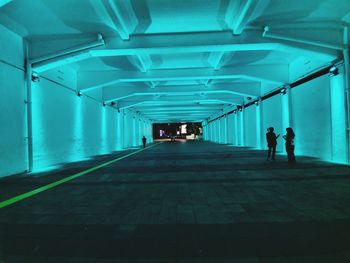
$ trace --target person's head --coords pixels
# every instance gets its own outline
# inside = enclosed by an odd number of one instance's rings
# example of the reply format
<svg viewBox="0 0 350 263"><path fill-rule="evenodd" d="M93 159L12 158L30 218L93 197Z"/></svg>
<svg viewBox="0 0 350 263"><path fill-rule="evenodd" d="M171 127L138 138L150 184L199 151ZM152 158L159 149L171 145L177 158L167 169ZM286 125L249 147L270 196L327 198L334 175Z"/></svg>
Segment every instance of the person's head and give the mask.
<svg viewBox="0 0 350 263"><path fill-rule="evenodd" d="M273 127L269 127L268 130L269 132L273 132L274 130L274 128Z"/></svg>
<svg viewBox="0 0 350 263"><path fill-rule="evenodd" d="M289 135L293 137L295 136L293 129L291 127L287 127L289 128L286 128L287 135Z"/></svg>

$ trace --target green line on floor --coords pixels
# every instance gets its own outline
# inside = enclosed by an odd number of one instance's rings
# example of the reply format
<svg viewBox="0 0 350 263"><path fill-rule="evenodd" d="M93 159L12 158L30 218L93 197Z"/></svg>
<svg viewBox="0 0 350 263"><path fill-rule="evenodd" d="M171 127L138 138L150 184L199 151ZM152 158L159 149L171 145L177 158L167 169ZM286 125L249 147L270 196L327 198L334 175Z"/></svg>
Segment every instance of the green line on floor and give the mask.
<svg viewBox="0 0 350 263"><path fill-rule="evenodd" d="M91 168L75 174L62 179L57 181L43 186L33 190L16 196L1 202L0 203L0 209L28 198L58 186L70 181L87 174L95 171L99 169L121 160L145 150L153 147L161 143L157 143L155 144L141 149L123 156L101 164Z"/></svg>

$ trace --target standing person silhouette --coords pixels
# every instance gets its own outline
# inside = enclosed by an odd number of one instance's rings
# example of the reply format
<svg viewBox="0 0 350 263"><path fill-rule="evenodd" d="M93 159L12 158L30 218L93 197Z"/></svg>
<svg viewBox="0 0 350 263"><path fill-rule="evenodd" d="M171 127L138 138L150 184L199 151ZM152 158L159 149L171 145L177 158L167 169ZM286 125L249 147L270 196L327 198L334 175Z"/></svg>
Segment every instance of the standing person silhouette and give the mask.
<svg viewBox="0 0 350 263"><path fill-rule="evenodd" d="M145 136L142 137L143 148L147 147L146 146L146 142L147 140Z"/></svg>
<svg viewBox="0 0 350 263"><path fill-rule="evenodd" d="M292 128L290 127L289 126L286 130L286 135L283 136L284 140L285 138L286 144L285 142L286 147L286 151L288 156L288 162L291 163L295 163L296 161L294 153L295 147L294 142L295 134Z"/></svg>
<svg viewBox="0 0 350 263"><path fill-rule="evenodd" d="M272 160L275 160L275 156L277 141L277 139L280 135L275 136L277 135L274 133L274 129L275 128L272 127L268 128L268 132L266 134L266 138L268 145L268 153L267 160L269 160L271 155L271 150L272 152Z"/></svg>

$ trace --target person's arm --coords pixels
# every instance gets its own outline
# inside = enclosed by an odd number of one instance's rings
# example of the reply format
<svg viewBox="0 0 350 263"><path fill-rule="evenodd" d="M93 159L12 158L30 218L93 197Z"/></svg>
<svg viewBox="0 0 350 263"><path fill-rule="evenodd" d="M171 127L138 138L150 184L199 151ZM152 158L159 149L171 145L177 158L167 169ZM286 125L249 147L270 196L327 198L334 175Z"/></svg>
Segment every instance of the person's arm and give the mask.
<svg viewBox="0 0 350 263"><path fill-rule="evenodd" d="M279 133L276 137L276 139L278 139L280 135Z"/></svg>

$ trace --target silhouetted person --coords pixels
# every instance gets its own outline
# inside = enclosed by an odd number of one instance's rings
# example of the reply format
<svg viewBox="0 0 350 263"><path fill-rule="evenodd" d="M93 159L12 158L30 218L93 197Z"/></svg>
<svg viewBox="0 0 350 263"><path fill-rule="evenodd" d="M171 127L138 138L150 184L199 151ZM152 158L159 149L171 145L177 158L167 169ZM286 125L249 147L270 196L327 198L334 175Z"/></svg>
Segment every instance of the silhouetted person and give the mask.
<svg viewBox="0 0 350 263"><path fill-rule="evenodd" d="M281 135L276 136L275 132L274 134L274 129L275 128L271 127L269 129L268 127L268 132L266 134L266 138L268 146L268 153L267 160L269 160L271 155L271 150L272 152L272 160L275 160L275 155L277 142L277 138Z"/></svg>
<svg viewBox="0 0 350 263"><path fill-rule="evenodd" d="M296 161L294 153L295 146L294 145L294 141L295 135L293 129L290 127L286 129L287 134L282 137L285 139L286 143L285 142L286 147L286 151L288 156L288 162L291 163L295 163Z"/></svg>
<svg viewBox="0 0 350 263"><path fill-rule="evenodd" d="M142 139L143 147L144 149L146 146L146 142L147 140L145 136L144 135Z"/></svg>

